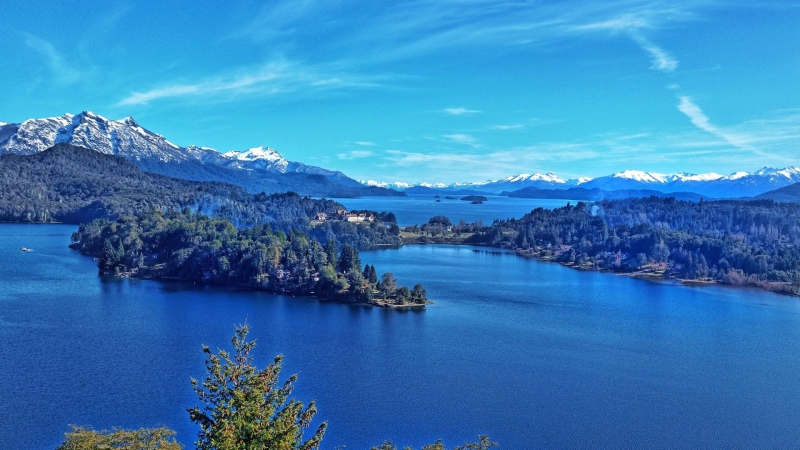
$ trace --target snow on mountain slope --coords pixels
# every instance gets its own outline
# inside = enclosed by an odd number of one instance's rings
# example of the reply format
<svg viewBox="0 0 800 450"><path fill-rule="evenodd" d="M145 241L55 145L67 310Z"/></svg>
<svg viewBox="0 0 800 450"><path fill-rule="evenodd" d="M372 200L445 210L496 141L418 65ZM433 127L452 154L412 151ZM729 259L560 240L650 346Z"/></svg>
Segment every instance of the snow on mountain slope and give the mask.
<svg viewBox="0 0 800 450"><path fill-rule="evenodd" d="M523 174L513 175L499 180L494 183L514 183L530 181L533 182L537 181L541 181L551 183L566 183L566 181L551 172L544 174L539 173L531 174Z"/></svg>
<svg viewBox="0 0 800 450"><path fill-rule="evenodd" d="M636 170L628 170L618 173L612 175L613 178L629 180L642 183L663 183L667 182L667 175L658 173L638 171Z"/></svg>
<svg viewBox="0 0 800 450"><path fill-rule="evenodd" d="M548 189L566 188L578 184L578 180L565 180L549 171L548 173L520 174L509 176L499 180L491 180L479 182L466 182L449 184L420 182L416 183L394 182L389 183L370 180L360 180L363 185L386 187L402 190L418 186L437 189L443 191L461 191L468 190L484 192L490 194L498 194L504 191L511 191L531 186Z"/></svg>
<svg viewBox="0 0 800 450"><path fill-rule="evenodd" d="M566 180L552 173L526 174L513 175L502 179L482 182L444 184L422 183L411 184L401 183L386 184L370 181L372 185L393 186L396 190L416 186L434 187L444 191L455 191L466 187L492 194L498 194L504 191L510 192L529 187L544 189L566 189L577 186L588 189L596 188L608 191L631 190L653 190L665 193L690 192L713 198L734 198L755 196L761 193L780 188L800 181L800 167L790 167L779 169L766 167L754 172L737 172L727 175L721 175L713 172L700 174L683 173L667 174L634 170L628 170L597 178L579 178Z"/></svg>
<svg viewBox="0 0 800 450"><path fill-rule="evenodd" d="M310 195L328 196L381 195L392 195L390 191L366 189L356 181L339 172L286 160L275 150L265 147L255 147L243 152L232 151L223 154L211 148L196 146L181 147L142 127L131 116L118 120L110 120L87 110L76 115L68 114L58 117L27 120L19 124L5 123L0 124L0 153L31 154L43 151L58 143L66 143L125 158L133 162L143 170L173 177L201 181L219 181L237 184L255 192L266 190L273 192L291 190ZM319 174L323 177L310 177Z"/></svg>
<svg viewBox="0 0 800 450"><path fill-rule="evenodd" d="M60 129L68 125L74 117L70 114L65 114L64 116L45 119L33 119L27 120L19 124L5 124L0 131L0 149L3 153L26 154L32 154L47 149L55 143Z"/></svg>
<svg viewBox="0 0 800 450"><path fill-rule="evenodd" d="M400 190L412 187L415 184L403 182L380 182L373 180L357 180L362 184L366 186L387 188L396 189Z"/></svg>
<svg viewBox="0 0 800 450"><path fill-rule="evenodd" d="M0 124L0 153L31 154L45 150L57 143L66 143L86 147L102 153L120 156L133 161L145 161L151 165L155 162L161 163L198 161L205 164L212 164L234 169L253 170L257 169L277 173L297 173L318 174L346 178L342 173L286 160L275 150L265 147L255 147L243 152L231 151L223 154L211 148L190 145L184 148L170 142L160 135L143 128L130 116L120 120L111 120L89 111L85 111L77 115L67 114L59 117L26 120L20 124Z"/></svg>
<svg viewBox="0 0 800 450"><path fill-rule="evenodd" d="M227 159L227 162L221 163L227 167L231 167L250 170L255 169L259 169L283 173L286 173L290 162L284 158L276 151L267 147L259 146L242 152L230 151L222 154L223 158Z"/></svg>
<svg viewBox="0 0 800 450"><path fill-rule="evenodd" d="M156 159L163 162L184 161L189 158L179 147L169 142L161 136L141 128L129 117L120 121L112 121L86 110L78 115L66 114L60 117L27 120L16 126L16 130L7 136L0 135L0 153L30 154L42 151L58 143L65 143L90 148L101 153L116 155L135 160L148 159ZM11 124L5 127L15 126Z"/></svg>

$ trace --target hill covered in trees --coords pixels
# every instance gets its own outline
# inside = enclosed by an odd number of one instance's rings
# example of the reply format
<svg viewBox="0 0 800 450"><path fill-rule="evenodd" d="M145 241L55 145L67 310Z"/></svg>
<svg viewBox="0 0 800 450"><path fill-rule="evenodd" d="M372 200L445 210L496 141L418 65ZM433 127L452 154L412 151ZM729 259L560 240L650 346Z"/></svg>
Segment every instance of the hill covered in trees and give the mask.
<svg viewBox="0 0 800 450"><path fill-rule="evenodd" d="M99 272L103 274L159 279L169 279L211 284L239 286L274 292L316 296L325 299L382 306L422 306L428 303L425 290L418 284L412 289L397 286L397 281L391 273L385 273L379 281L375 267L367 265L362 268L358 250L348 243L339 248L332 238L324 245L303 231L292 229L287 233L272 228L268 225L257 225L251 228L236 229L229 221L211 218L188 210L181 212L172 211L165 213L157 210L135 216L127 216L112 222L99 220L83 225L73 234L71 246L85 254L97 257Z"/></svg>
<svg viewBox="0 0 800 450"><path fill-rule="evenodd" d="M779 202L787 202L800 203L800 183L796 183L791 185L761 194L755 197L756 199L773 200Z"/></svg>
<svg viewBox="0 0 800 450"><path fill-rule="evenodd" d="M46 151L28 156L10 155L0 155L0 220L24 222L55 222L78 223L100 218L115 218L152 209L181 209L188 206L220 203L225 197L234 202L246 199L249 195L242 189L221 183L189 182L143 172L131 163L121 158L106 155L87 149L66 144L59 144Z"/></svg>
<svg viewBox="0 0 800 450"><path fill-rule="evenodd" d="M330 222L314 227L311 221L317 214L344 209L343 205L330 200L317 200L291 193L266 195L262 194L253 195L239 187L223 183L187 181L144 172L127 160L67 144L59 144L46 151L27 156L11 155L0 155L0 221L40 223L59 222L79 224L99 219L114 220L124 216L133 216L155 210L170 211L181 211L186 208L211 216L228 220L237 227L246 227L268 224L272 227L287 232L292 228L308 231L324 242L334 238L340 243L349 243L361 248L400 244L397 230L386 226L378 220L361 224L342 222ZM377 220L382 215L374 214Z"/></svg>
<svg viewBox="0 0 800 450"><path fill-rule="evenodd" d="M454 232L474 232L464 242L512 249L522 254L557 261L571 266L627 273L635 273L728 284L756 286L796 295L800 284L800 204L760 201L742 202L738 201L688 202L667 198L650 197L642 199L608 200L592 204L582 202L553 210L539 208L519 219L501 220L488 227L453 227Z"/></svg>

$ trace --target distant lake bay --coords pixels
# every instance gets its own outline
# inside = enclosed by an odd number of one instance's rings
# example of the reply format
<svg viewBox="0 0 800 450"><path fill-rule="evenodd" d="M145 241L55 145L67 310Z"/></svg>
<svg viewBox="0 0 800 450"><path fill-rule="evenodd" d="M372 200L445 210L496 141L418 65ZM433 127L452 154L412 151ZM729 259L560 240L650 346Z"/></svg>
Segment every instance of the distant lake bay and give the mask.
<svg viewBox="0 0 800 450"><path fill-rule="evenodd" d="M365 449L391 438L396 444L419 446L441 438L451 446L487 433L505 449L540 448L797 448L800 433L800 301L763 291L717 287L696 288L577 270L521 258L509 252L475 247L416 246L362 253L362 261L395 274L402 284L423 283L435 305L422 312L391 311L261 293L139 280L100 279L93 260L67 248L74 226L1 224L0 229L0 380L4 394L0 404L0 449L51 449L61 442L69 423L99 428L168 426L178 431L180 441L192 449L196 431L184 409L196 403L188 379L205 375L200 345L229 347L234 324L248 321L258 342L256 360L263 368L277 352L285 355L284 377L299 372L295 396L305 401L316 399L319 411L314 423L330 422L322 448ZM341 200L350 209L362 208Z"/></svg>
<svg viewBox="0 0 800 450"><path fill-rule="evenodd" d="M481 219L485 225L489 225L496 219L519 218L534 209L540 207L550 209L564 206L571 200L513 198L501 196L486 196L489 200L482 204L472 204L468 201L459 200L465 195L450 195L453 199L446 199L446 194L441 194L438 203L434 195L412 195L405 197L366 197L354 199L346 198L333 198L338 202L344 205L350 210L372 210L378 212L386 211L395 213L399 226L405 226L425 223L433 216L442 215L448 217L452 223L458 223L461 219L470 224ZM572 204L578 203L572 199Z"/></svg>

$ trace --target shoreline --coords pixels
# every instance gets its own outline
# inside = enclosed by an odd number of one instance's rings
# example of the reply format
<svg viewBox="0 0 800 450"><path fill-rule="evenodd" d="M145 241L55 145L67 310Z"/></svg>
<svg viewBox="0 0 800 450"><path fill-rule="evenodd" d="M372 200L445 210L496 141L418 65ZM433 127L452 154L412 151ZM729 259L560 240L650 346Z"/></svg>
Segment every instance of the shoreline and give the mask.
<svg viewBox="0 0 800 450"><path fill-rule="evenodd" d="M674 282L686 286L700 287L709 286L754 289L772 292L784 296L800 298L800 291L794 290L791 284L784 282L763 282L763 285L753 284L729 284L711 279L683 279L659 273L645 271L625 272L618 272L598 267L594 265L577 265L556 260L557 256L550 255L544 256L536 254L532 251L516 250L482 244L467 243L463 242L463 238L448 237L405 236L399 245L389 244L379 244L368 250L377 250L396 249L406 245L438 245L469 246L491 248L512 252L518 256L542 262L556 263L567 268L588 271L593 271L629 277L654 282ZM328 299L312 294L308 294L284 292L244 285L218 285L206 283L201 284L208 286L220 286L279 294L314 298L320 301L395 309L402 308L425 309L426 305L437 304L429 300L423 304L402 304L398 305L387 302L352 302L344 300ZM102 276L159 281L173 281L198 284L195 280L146 276L117 275L106 274ZM71 223L55 222L12 222L0 221L0 223L31 225L71 225ZM83 256L95 258L97 257L76 250Z"/></svg>
<svg viewBox="0 0 800 450"><path fill-rule="evenodd" d="M542 262L553 263L572 269L618 275L654 282L674 282L686 286L693 286L697 287L712 286L753 289L772 292L779 295L796 298L800 298L800 292L792 290L792 285L785 282L764 282L764 285L744 284L728 284L712 279L685 279L673 277L660 272L641 271L629 272L616 272L611 270L600 268L594 265L578 265L557 261L557 256L540 256L531 251L517 250L481 244L466 243L453 237L438 238L425 236L406 238L401 245L440 245L469 246L499 249L513 253L518 256Z"/></svg>
<svg viewBox="0 0 800 450"><path fill-rule="evenodd" d="M731 284L723 283L717 280L709 279L689 279L679 278L667 275L663 271L659 273L651 271L617 272L592 265L583 265L583 266L557 261L555 256L548 256L544 257L518 250L514 250L504 249L512 252L519 256L543 262L552 262L568 268L587 271L592 271L629 277L652 282L674 282L686 286L702 287L713 286L736 288L744 288L762 290L790 297L800 298L800 292L790 292L791 286L789 283L774 282L764 282L766 286L749 284Z"/></svg>
<svg viewBox="0 0 800 450"><path fill-rule="evenodd" d="M172 277L136 276L129 273L114 274L102 273L98 273L98 276L116 279L123 279L142 280L160 282L171 282L189 284L196 286L204 286L214 288L224 288L256 292L263 292L271 294L290 296L294 297L298 296L324 302L335 303L358 306L369 306L387 309L419 309L424 310L429 305L435 305L435 302L426 299L426 303L397 304L387 301L364 302L350 301L338 299L331 299L319 296L313 293L294 293L286 291L280 291L239 284L218 284L198 282L194 280ZM93 258L93 256L83 253L76 249L73 249L79 252L81 256Z"/></svg>

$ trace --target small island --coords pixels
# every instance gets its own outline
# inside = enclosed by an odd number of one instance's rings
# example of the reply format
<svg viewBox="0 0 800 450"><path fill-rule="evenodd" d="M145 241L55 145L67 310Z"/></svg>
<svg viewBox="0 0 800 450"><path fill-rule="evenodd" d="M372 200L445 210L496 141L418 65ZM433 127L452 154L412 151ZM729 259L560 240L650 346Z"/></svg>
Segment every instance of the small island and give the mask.
<svg viewBox="0 0 800 450"><path fill-rule="evenodd" d="M324 245L304 232L293 229L288 232L273 229L268 225L259 225L249 228L237 229L227 220L211 218L188 210L181 212L172 211L165 213L157 210L135 216L126 216L115 221L99 220L83 225L73 234L71 247L86 255L98 258L98 268L101 275L162 280L170 280L248 288L286 294L313 296L320 299L387 307L423 307L431 303L424 288L418 283L412 289L398 285L393 273L385 273L379 278L375 267L368 264L362 267L358 250L349 244L338 246L332 238Z"/></svg>
<svg viewBox="0 0 800 450"><path fill-rule="evenodd" d="M482 204L487 201L488 201L488 198L484 196L480 195L467 195L469 196L462 197L461 200L464 201L470 201L472 205L473 204Z"/></svg>

